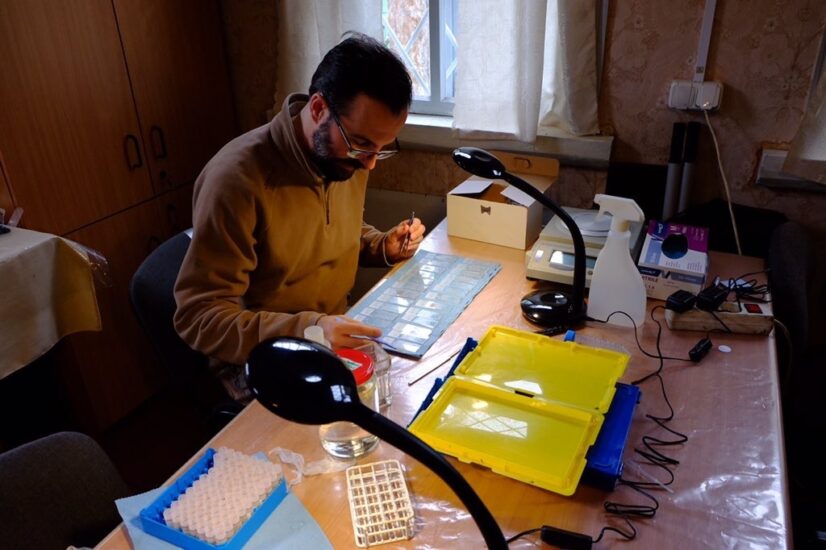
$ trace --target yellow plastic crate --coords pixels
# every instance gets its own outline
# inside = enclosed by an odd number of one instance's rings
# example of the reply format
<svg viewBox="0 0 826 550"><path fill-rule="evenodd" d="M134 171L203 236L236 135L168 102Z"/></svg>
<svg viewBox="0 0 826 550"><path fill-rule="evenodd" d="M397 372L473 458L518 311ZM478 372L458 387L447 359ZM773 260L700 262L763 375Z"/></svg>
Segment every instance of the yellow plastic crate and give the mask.
<svg viewBox="0 0 826 550"><path fill-rule="evenodd" d="M420 414L410 426L410 430L436 449L464 461L488 467L497 473L565 495L573 495L586 464L585 455L596 438L614 394L616 383L623 373L630 357L625 354L551 339L546 336L495 325L488 330L475 350L466 357L438 392L430 406Z"/></svg>

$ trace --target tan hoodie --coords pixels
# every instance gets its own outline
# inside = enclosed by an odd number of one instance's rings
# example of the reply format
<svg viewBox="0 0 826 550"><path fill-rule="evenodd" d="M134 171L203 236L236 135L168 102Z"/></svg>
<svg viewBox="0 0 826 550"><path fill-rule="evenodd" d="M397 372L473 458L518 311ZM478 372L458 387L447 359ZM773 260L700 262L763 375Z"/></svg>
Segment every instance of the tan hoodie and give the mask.
<svg viewBox="0 0 826 550"><path fill-rule="evenodd" d="M286 99L280 113L269 124L250 131L227 144L208 162L195 183L193 202L193 238L182 265L175 287L177 309L174 319L175 329L191 347L213 358L238 365L243 364L255 343L276 335L302 335L304 328L315 323L322 314L344 313L360 259L367 265L381 265L382 233L362 221L368 170L357 170L347 182L323 183L298 143L292 120L307 102L307 95L293 94Z"/></svg>

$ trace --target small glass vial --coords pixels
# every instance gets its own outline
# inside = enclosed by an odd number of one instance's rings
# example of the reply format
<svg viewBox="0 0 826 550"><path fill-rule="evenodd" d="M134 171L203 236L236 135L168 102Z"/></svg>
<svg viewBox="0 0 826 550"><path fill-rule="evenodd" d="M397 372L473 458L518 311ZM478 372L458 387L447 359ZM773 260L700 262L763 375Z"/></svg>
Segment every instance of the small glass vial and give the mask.
<svg viewBox="0 0 826 550"><path fill-rule="evenodd" d="M383 409L392 403L391 368L391 356L383 349L381 345L374 341L368 341L365 345L354 348L365 353L373 360L374 368L374 377L377 389L379 408Z"/></svg>
<svg viewBox="0 0 826 550"><path fill-rule="evenodd" d="M319 435L322 446L329 454L335 457L345 459L353 459L364 455L372 451L378 444L378 437L367 432L352 422L339 421L319 426ZM374 367L372 359L364 352L351 349L339 349L336 353L353 374L356 382L360 401L373 410L378 411L378 395L374 375Z"/></svg>

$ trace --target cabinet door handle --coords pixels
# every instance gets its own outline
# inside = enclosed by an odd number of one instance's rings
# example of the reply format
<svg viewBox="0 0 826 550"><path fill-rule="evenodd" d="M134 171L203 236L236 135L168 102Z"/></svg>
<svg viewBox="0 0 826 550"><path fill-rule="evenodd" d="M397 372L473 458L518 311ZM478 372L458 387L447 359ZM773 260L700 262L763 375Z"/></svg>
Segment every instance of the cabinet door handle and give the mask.
<svg viewBox="0 0 826 550"><path fill-rule="evenodd" d="M167 158L167 150L165 142L165 138L163 130L158 125L153 125L150 130L150 139L155 160L156 159L162 159Z"/></svg>
<svg viewBox="0 0 826 550"><path fill-rule="evenodd" d="M127 134L124 139L124 152L127 165L130 171L143 166L143 162L140 150L139 142L136 136L132 134ZM134 163L133 160L133 156L132 152L134 152Z"/></svg>

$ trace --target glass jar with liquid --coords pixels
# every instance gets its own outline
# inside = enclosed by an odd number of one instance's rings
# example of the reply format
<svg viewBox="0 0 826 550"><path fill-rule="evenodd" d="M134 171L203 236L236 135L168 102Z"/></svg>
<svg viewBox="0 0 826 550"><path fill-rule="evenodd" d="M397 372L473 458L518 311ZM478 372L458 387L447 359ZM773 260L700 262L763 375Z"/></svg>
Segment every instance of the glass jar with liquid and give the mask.
<svg viewBox="0 0 826 550"><path fill-rule="evenodd" d="M378 444L378 437L367 432L352 422L339 421L319 426L319 435L322 446L329 454L337 458L350 459L362 456L372 451ZM377 388L374 376L374 365L372 359L365 353L351 349L340 349L335 352L351 371L356 381L359 397L363 404L376 411L379 409Z"/></svg>

